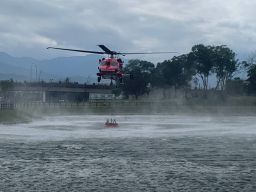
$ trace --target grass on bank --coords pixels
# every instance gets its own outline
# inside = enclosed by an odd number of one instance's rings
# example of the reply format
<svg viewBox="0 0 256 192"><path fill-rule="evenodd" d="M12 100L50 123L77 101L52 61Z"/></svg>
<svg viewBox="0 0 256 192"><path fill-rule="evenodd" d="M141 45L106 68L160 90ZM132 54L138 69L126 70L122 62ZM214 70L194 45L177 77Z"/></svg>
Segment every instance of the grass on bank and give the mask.
<svg viewBox="0 0 256 192"><path fill-rule="evenodd" d="M25 112L24 112L17 110L1 110L0 113L0 123L5 124L23 123L26 123L31 121L32 117L32 115Z"/></svg>

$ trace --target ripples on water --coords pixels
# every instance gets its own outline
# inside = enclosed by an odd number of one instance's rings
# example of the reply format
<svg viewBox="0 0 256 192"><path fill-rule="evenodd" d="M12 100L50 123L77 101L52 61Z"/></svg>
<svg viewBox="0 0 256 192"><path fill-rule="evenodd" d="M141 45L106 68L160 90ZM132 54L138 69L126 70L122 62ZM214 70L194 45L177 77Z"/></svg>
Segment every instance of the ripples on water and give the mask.
<svg viewBox="0 0 256 192"><path fill-rule="evenodd" d="M115 116L121 127L109 129L103 126L106 116L64 116L60 117L49 117L39 121L35 121L29 124L9 125L0 125L0 191L256 191L256 133L255 128L256 119L252 117L213 117L167 116Z"/></svg>

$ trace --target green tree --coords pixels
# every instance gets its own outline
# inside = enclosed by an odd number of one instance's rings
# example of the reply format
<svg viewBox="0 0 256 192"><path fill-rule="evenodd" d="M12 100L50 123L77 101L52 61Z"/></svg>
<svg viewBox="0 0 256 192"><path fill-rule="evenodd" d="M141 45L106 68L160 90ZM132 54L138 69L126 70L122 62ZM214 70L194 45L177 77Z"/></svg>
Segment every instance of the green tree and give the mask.
<svg viewBox="0 0 256 192"><path fill-rule="evenodd" d="M148 92L148 88L147 87L148 83L151 83L151 76L153 72L155 67L153 63L146 61L135 59L137 60L129 60L128 63L124 69L125 73L130 74L132 74L133 78L131 79L126 79L123 87L123 91L125 95L134 95L137 100L138 96L142 95L147 92Z"/></svg>
<svg viewBox="0 0 256 192"><path fill-rule="evenodd" d="M253 53L249 56L248 61L243 61L242 64L243 68L247 73L248 80L247 78L248 86L248 92L251 93L256 93L256 52L254 53Z"/></svg>
<svg viewBox="0 0 256 192"><path fill-rule="evenodd" d="M163 69L164 66L160 63L158 63L156 68L153 71L151 75L151 79L150 81L152 84L152 86L157 87L164 87L166 84L163 73L164 70Z"/></svg>
<svg viewBox="0 0 256 192"><path fill-rule="evenodd" d="M251 64L249 68L248 66L248 70L247 73L248 77L247 81L249 82L248 89L249 93L256 93L256 64Z"/></svg>
<svg viewBox="0 0 256 192"><path fill-rule="evenodd" d="M67 84L71 83L70 82L70 78L68 77L66 77L65 82Z"/></svg>
<svg viewBox="0 0 256 192"><path fill-rule="evenodd" d="M238 66L238 60L235 59L235 53L229 48L224 45L220 45L222 46L212 46L214 63L213 69L214 67L214 72L216 73L217 81L216 89L219 88L223 91L227 81L228 79L229 81L232 77L233 73L237 70Z"/></svg>
<svg viewBox="0 0 256 192"><path fill-rule="evenodd" d="M128 73L132 73L135 72L135 73L139 71L142 74L145 81L150 82L151 80L150 78L155 68L155 65L152 63L147 61L135 59L133 60L129 60L128 62L128 66L127 64L124 70Z"/></svg>
<svg viewBox="0 0 256 192"><path fill-rule="evenodd" d="M163 62L158 64L156 68L161 79L161 81L160 82L170 86L174 86L176 88L184 86L187 86L193 75L193 71L191 66L188 60L188 55L185 54L183 55L173 57L171 60L166 60Z"/></svg>
<svg viewBox="0 0 256 192"><path fill-rule="evenodd" d="M245 62L245 67L247 70L247 74L248 78L247 81L249 82L248 89L249 93L255 93L256 91L256 54L253 54L248 60L248 62Z"/></svg>
<svg viewBox="0 0 256 192"><path fill-rule="evenodd" d="M214 62L213 55L213 47L209 46L206 46L202 44L200 44L192 47L192 51L189 53L188 57L189 63L191 63L195 69L196 71L196 73L202 81L204 90L207 90L208 88L208 79L210 75L213 71Z"/></svg>
<svg viewBox="0 0 256 192"><path fill-rule="evenodd" d="M13 89L14 85L14 83L12 79L8 80L6 80L0 81L0 87L1 89L0 90L4 92L9 90Z"/></svg>

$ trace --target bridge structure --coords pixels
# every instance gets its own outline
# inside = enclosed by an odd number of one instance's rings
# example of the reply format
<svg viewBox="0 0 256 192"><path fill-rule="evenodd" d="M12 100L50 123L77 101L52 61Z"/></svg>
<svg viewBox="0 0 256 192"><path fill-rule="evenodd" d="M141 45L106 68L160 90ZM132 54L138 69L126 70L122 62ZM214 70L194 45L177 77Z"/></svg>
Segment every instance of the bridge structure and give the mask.
<svg viewBox="0 0 256 192"><path fill-rule="evenodd" d="M72 85L66 86L60 85L62 86L47 84L49 85L37 86L14 86L9 92L10 98L16 102L71 102L85 102L89 100L91 98L95 98L95 96L101 97L104 98L109 98L113 96L112 91L112 89L108 86L80 86L76 85L76 86Z"/></svg>

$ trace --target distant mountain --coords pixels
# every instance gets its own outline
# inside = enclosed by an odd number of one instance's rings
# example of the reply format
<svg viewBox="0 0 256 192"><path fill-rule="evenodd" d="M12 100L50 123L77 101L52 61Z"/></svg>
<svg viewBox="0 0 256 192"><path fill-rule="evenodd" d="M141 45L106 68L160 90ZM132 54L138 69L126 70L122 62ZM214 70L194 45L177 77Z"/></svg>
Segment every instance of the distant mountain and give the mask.
<svg viewBox="0 0 256 192"><path fill-rule="evenodd" d="M37 63L38 68L43 71L47 73L50 73L56 75L60 77L68 77L72 79L72 78L76 78L80 77L82 81L81 77L84 77L84 80L88 80L89 77L94 78L92 79L96 80L97 67L99 58L101 57L93 55L88 55L86 56L66 57L62 57L49 60L44 60Z"/></svg>
<svg viewBox="0 0 256 192"><path fill-rule="evenodd" d="M62 57L46 60L38 60L33 58L27 57L14 57L4 52L0 52L0 79L9 79L11 78L15 80L35 80L56 81L63 80L68 77L72 81L77 81L81 83L87 82L88 83L95 82L96 80L97 66L100 56L96 55L77 56L69 57Z"/></svg>
<svg viewBox="0 0 256 192"><path fill-rule="evenodd" d="M16 65L20 67L27 68L31 65L30 64L37 62L38 60L32 58L26 57L15 57L11 56L8 54L4 52L0 52L0 63L3 63L9 65Z"/></svg>

